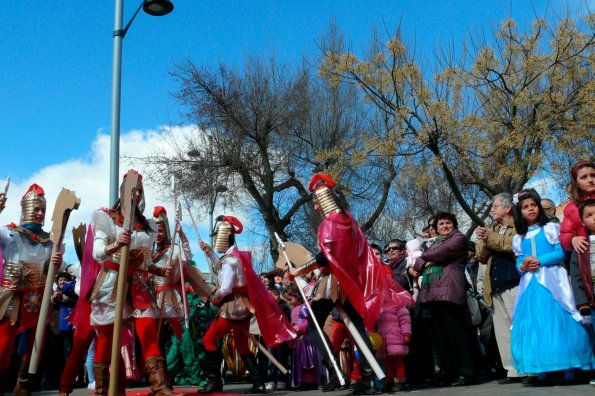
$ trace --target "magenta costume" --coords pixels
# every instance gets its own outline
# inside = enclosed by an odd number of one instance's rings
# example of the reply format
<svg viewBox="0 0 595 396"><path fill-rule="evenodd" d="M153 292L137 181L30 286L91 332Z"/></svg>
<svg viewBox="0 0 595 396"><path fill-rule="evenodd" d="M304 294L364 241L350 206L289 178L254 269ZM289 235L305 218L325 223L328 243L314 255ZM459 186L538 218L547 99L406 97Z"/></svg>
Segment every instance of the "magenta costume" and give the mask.
<svg viewBox="0 0 595 396"><path fill-rule="evenodd" d="M373 331L377 319L383 309L396 309L413 303L410 293L404 289L391 277L383 270L383 265L374 255L366 238L358 224L349 212L340 213L332 212L322 222L318 231L318 243L320 248L330 265L332 274L336 276L341 287L341 291L346 294L352 305L362 317L367 328Z"/></svg>

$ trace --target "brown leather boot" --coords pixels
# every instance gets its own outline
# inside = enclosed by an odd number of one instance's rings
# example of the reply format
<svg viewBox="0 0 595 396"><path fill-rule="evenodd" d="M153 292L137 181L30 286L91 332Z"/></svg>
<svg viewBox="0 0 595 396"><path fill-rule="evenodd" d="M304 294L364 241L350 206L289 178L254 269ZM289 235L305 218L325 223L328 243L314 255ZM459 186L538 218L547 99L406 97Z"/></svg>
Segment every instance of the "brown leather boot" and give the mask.
<svg viewBox="0 0 595 396"><path fill-rule="evenodd" d="M18 375L16 384L13 390L15 396L31 396L30 388L31 384L31 375L28 373L29 361L22 360L18 371Z"/></svg>
<svg viewBox="0 0 595 396"><path fill-rule="evenodd" d="M167 382L166 361L164 357L160 356L152 356L145 361L145 372L152 391L152 396L172 396L176 395ZM182 396L182 394L178 394L178 396Z"/></svg>
<svg viewBox="0 0 595 396"><path fill-rule="evenodd" d="M107 362L95 362L93 367L95 378L95 396L107 396L108 392L109 384L109 372L110 364Z"/></svg>

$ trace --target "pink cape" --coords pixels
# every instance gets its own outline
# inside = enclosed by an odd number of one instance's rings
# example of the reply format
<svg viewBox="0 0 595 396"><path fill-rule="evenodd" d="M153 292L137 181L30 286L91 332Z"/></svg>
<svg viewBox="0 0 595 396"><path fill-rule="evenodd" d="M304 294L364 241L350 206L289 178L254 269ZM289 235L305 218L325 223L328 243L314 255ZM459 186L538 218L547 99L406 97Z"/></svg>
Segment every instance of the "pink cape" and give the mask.
<svg viewBox="0 0 595 396"><path fill-rule="evenodd" d="M362 317L368 330L373 332L375 321L383 310L403 307L413 302L411 295L395 281L395 279L384 270L383 266L374 255L366 238L358 224L349 212L341 213L334 212L322 221L318 231L318 241L319 247L329 262L332 274L336 276L343 291L353 306Z"/></svg>
<svg viewBox="0 0 595 396"><path fill-rule="evenodd" d="M255 313L262 337L267 347L271 347L291 340L297 338L295 331L276 300L272 294L267 289L254 270L251 263L251 252L247 251L236 251L231 254L240 259L246 279L249 299L255 310Z"/></svg>
<svg viewBox="0 0 595 396"><path fill-rule="evenodd" d="M93 259L94 230L94 225L90 224L88 227L81 265L80 292L80 296L78 301L69 317L70 322L75 326L77 330L85 333L91 331L90 321L91 307L89 299L91 291L98 274L101 269L101 265Z"/></svg>

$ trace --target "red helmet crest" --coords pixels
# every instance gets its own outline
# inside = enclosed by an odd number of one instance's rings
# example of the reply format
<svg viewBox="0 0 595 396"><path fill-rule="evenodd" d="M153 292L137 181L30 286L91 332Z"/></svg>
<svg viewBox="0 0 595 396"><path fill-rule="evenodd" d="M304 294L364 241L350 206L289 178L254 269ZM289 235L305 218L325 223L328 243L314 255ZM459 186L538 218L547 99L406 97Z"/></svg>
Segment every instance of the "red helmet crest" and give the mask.
<svg viewBox="0 0 595 396"><path fill-rule="evenodd" d="M166 217L167 217L167 212L165 208L161 206L155 206L154 209L153 213L153 217L156 218L162 215Z"/></svg>
<svg viewBox="0 0 595 396"><path fill-rule="evenodd" d="M21 204L25 198L30 192L34 192L37 196L43 196L46 194L45 193L42 187L35 183L33 184L32 184L26 192L21 199Z"/></svg>
<svg viewBox="0 0 595 396"><path fill-rule="evenodd" d="M332 188L336 186L337 183L332 179L332 177L324 173L316 173L312 178L309 185L309 192L313 192L318 188L324 185L328 187L328 188Z"/></svg>
<svg viewBox="0 0 595 396"><path fill-rule="evenodd" d="M239 219L235 217L231 216L224 216L222 221L226 221L232 225L234 229L234 233L236 234L240 234L243 230L243 226Z"/></svg>

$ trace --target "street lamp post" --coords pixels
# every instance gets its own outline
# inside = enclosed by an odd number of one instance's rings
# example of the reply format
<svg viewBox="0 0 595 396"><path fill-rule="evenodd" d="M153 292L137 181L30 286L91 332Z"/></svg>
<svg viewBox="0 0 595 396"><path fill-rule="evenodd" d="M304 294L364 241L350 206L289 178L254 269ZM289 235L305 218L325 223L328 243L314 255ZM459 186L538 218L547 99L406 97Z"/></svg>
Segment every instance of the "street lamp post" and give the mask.
<svg viewBox="0 0 595 396"><path fill-rule="evenodd" d="M110 207L117 201L119 193L118 187L119 175L120 112L122 60L122 41L141 8L147 13L154 16L161 16L170 13L173 9L173 4L168 0L143 0L126 26L122 29L123 13L123 0L115 0L115 10L113 38L114 42L112 76L112 103L111 126L110 169ZM126 281L118 282L116 310L114 322L111 357L111 374L109 382L109 395L118 395L118 376L120 360L120 344L123 314L122 309L122 302L126 292Z"/></svg>
<svg viewBox="0 0 595 396"><path fill-rule="evenodd" d="M111 134L110 155L110 188L109 203L111 207L117 200L119 195L118 185L119 181L120 138L121 83L122 65L122 42L133 21L142 8L145 13L154 16L162 16L171 12L174 7L170 0L143 0L126 26L123 29L123 12L124 0L115 0L115 8L113 40L114 44L113 49L112 84Z"/></svg>

